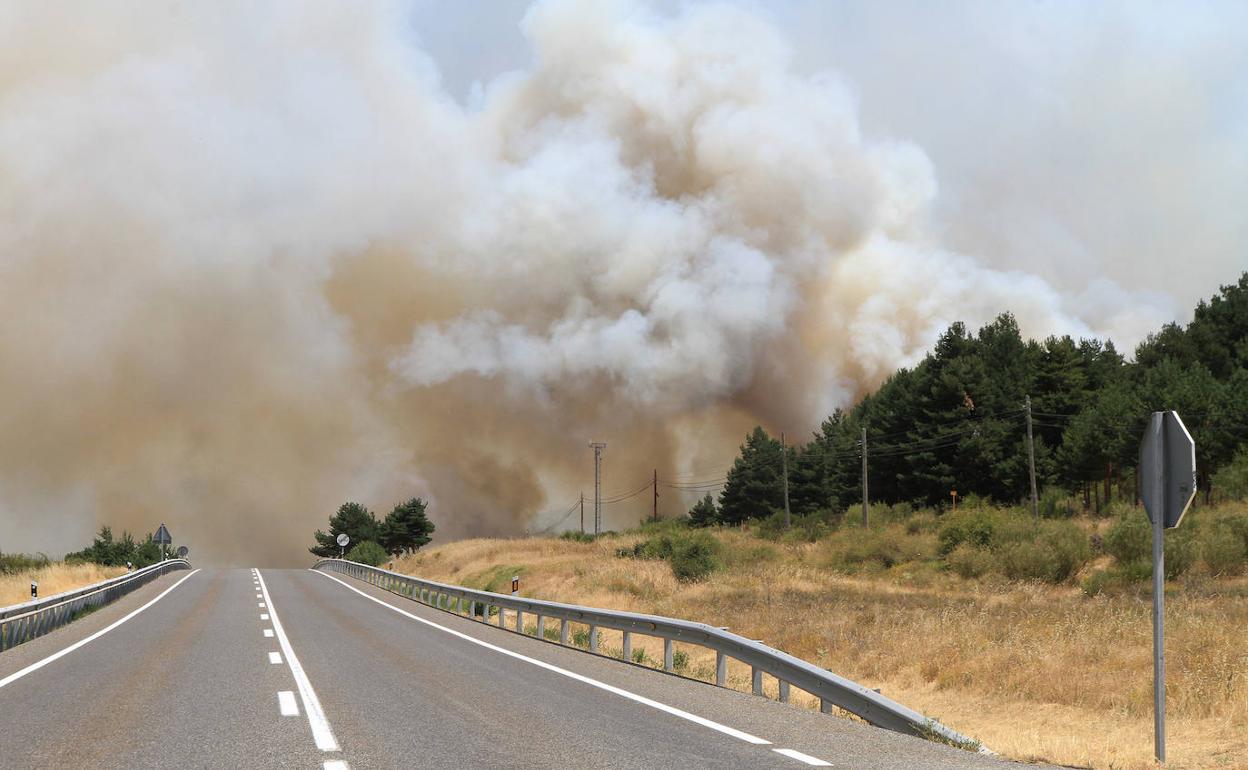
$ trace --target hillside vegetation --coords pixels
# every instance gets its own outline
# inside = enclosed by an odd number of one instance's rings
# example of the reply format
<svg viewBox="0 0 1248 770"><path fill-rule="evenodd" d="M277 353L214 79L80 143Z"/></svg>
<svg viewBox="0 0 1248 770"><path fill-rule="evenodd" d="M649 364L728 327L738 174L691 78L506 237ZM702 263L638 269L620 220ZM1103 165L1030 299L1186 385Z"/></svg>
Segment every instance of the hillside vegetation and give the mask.
<svg viewBox="0 0 1248 770"><path fill-rule="evenodd" d="M12 571L0 571L0 608L30 601L30 584L32 580L39 583L39 596L43 598L118 576L127 571L125 567L111 567L90 563L78 563L74 564L49 562L37 567L26 567Z"/></svg>
<svg viewBox="0 0 1248 770"><path fill-rule="evenodd" d="M1027 510L971 505L953 513L876 505L868 530L832 518L803 517L787 532L775 518L740 527L691 528L687 520L662 522L598 538L475 539L443 545L397 561L396 569L426 578L503 591L515 573L526 596L688 618L731 629L855 679L948 724L1007 756L1102 768L1151 768L1151 627L1145 563L1138 557L1143 511L1122 504L1107 518L1080 517L1033 522ZM1202 507L1170 535L1171 578L1167 608L1170 767L1238 767L1248 752L1248 505ZM713 654L678 646L677 664L686 676L713 679ZM651 665L662 657L661 641L636 638L634 656ZM749 670L730 669L730 685L749 691ZM620 648L620 640L604 631L603 649Z"/></svg>

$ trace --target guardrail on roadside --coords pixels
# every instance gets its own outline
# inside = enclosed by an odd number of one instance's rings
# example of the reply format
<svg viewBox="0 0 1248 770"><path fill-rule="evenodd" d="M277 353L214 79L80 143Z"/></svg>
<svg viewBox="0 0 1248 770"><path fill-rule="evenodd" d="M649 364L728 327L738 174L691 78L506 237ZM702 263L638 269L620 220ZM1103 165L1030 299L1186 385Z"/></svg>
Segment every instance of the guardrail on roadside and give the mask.
<svg viewBox="0 0 1248 770"><path fill-rule="evenodd" d="M130 573L56 595L0 609L0 652L47 633L71 621L84 610L108 604L156 578L173 570L190 568L190 561L183 559L170 559Z"/></svg>
<svg viewBox="0 0 1248 770"><path fill-rule="evenodd" d="M664 671L674 673L673 642L678 642L710 648L716 652L716 686L726 686L728 658L738 660L752 667L752 693L763 696L763 674L770 675L778 681L779 700L788 703L792 686L820 698L821 712L830 713L834 705L858 716L870 724L906 734L943 740L961 746L979 746L978 742L868 688L791 655L757 642L706 624L672 618L596 608L505 595L434 582L340 559L320 559L313 568L339 572L436 608L488 622L493 608L498 608L498 626L504 627L504 609L515 611L517 632L525 635L524 614L533 614L536 619L536 637L545 640L545 619L559 619L559 644L569 645L569 624L573 622L589 626L588 651L598 655L598 628L622 631L624 660L631 660L632 634L661 638L664 644Z"/></svg>

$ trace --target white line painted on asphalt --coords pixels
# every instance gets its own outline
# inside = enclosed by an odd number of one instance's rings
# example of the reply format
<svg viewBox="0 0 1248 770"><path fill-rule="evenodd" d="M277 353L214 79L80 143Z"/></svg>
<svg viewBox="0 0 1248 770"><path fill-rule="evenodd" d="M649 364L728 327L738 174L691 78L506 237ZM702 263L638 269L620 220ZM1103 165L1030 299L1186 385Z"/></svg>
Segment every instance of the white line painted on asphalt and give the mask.
<svg viewBox="0 0 1248 770"><path fill-rule="evenodd" d="M279 652L268 652L269 662L272 664L281 664L281 657Z"/></svg>
<svg viewBox="0 0 1248 770"><path fill-rule="evenodd" d="M299 710L294 695L292 691L280 691L277 693L279 702L279 709L282 716L299 716Z"/></svg>
<svg viewBox="0 0 1248 770"><path fill-rule="evenodd" d="M0 680L0 688L9 684L83 646L121 625L153 605L200 570L195 569L151 600L110 625L67 647Z"/></svg>
<svg viewBox="0 0 1248 770"><path fill-rule="evenodd" d="M311 570L370 600L411 619L483 647L581 682L636 702L756 745L771 745L770 741L665 704L534 658L489 643L412 614L368 594L333 576L317 570Z"/></svg>
<svg viewBox="0 0 1248 770"><path fill-rule="evenodd" d="M774 752L797 760L811 766L831 766L831 763L825 761L792 749L773 749Z"/></svg>
<svg viewBox="0 0 1248 770"><path fill-rule="evenodd" d="M270 619L270 617L267 613L263 613L260 615L260 619L266 621Z"/></svg>
<svg viewBox="0 0 1248 770"><path fill-rule="evenodd" d="M261 593L257 593L256 596L257 599L259 599L263 598Z"/></svg>
<svg viewBox="0 0 1248 770"><path fill-rule="evenodd" d="M266 638L271 638L275 635L272 629L263 629L263 636Z"/></svg>
<svg viewBox="0 0 1248 770"><path fill-rule="evenodd" d="M339 760L335 760L331 761L323 762L323 770L349 770L349 766L346 762Z"/></svg>
<svg viewBox="0 0 1248 770"><path fill-rule="evenodd" d="M266 607L265 603L261 602L257 604L258 609L259 608L264 608Z"/></svg>
<svg viewBox="0 0 1248 770"><path fill-rule="evenodd" d="M335 738L323 711L321 704L284 631L276 611L273 607L267 587L260 572L256 570L256 575L260 577L262 591L268 604L273 628L289 667L294 677L317 748L323 751L339 751L340 747Z"/></svg>

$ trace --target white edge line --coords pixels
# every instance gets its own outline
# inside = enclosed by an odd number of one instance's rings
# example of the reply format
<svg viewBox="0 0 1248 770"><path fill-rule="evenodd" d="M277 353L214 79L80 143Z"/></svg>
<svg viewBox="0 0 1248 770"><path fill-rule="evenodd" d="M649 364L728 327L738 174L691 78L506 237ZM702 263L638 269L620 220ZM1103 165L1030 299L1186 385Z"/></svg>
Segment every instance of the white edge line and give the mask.
<svg viewBox="0 0 1248 770"><path fill-rule="evenodd" d="M5 686L33 672L96 639L126 622L153 605L200 570L195 569L148 602L125 616L102 629L75 643L0 680L0 688Z"/></svg>
<svg viewBox="0 0 1248 770"><path fill-rule="evenodd" d="M368 594L329 574L312 569L317 573L374 602L407 617L477 645L506 655L650 707L756 745L771 745L772 742L666 704L645 697L600 681L489 643L412 614Z"/></svg>
<svg viewBox="0 0 1248 770"><path fill-rule="evenodd" d="M286 635L271 600L266 584L261 575L260 580L261 588L268 606L271 622L283 654L295 680L307 719L318 749L322 751L339 751L340 747L335 738L323 711L321 704Z"/></svg>
<svg viewBox="0 0 1248 770"><path fill-rule="evenodd" d="M831 766L831 763L825 761L792 749L773 749L774 752L786 756L804 763L811 766Z"/></svg>
<svg viewBox="0 0 1248 770"><path fill-rule="evenodd" d="M349 770L349 766L345 761L337 760L323 762L323 770Z"/></svg>

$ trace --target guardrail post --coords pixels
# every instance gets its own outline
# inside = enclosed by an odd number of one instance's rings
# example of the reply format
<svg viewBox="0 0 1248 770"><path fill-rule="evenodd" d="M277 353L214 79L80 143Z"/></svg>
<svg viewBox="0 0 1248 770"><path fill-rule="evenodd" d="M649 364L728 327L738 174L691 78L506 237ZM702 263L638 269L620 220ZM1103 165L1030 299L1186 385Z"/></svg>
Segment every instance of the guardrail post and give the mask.
<svg viewBox="0 0 1248 770"><path fill-rule="evenodd" d="M830 700L820 698L820 709L821 713L828 714L832 714L833 712L834 705Z"/></svg>
<svg viewBox="0 0 1248 770"><path fill-rule="evenodd" d="M563 645L569 645L569 621L565 619L560 619L560 643Z"/></svg>
<svg viewBox="0 0 1248 770"><path fill-rule="evenodd" d="M538 613L536 623L536 633L538 638L545 639L545 617Z"/></svg>
<svg viewBox="0 0 1248 770"><path fill-rule="evenodd" d="M589 651L592 653L598 653L598 635L597 626L591 624L589 627Z"/></svg>
<svg viewBox="0 0 1248 770"><path fill-rule="evenodd" d="M518 609L516 611L516 632L524 634L523 611Z"/></svg>
<svg viewBox="0 0 1248 770"><path fill-rule="evenodd" d="M726 686L727 666L727 657L722 651L716 651L716 685L722 687Z"/></svg>
<svg viewBox="0 0 1248 770"><path fill-rule="evenodd" d="M790 683L784 680L779 680L779 700L783 703L790 703Z"/></svg>
<svg viewBox="0 0 1248 770"><path fill-rule="evenodd" d="M623 659L626 661L632 661L632 656L631 633L628 631L622 631L623 647Z"/></svg>
<svg viewBox="0 0 1248 770"><path fill-rule="evenodd" d="M501 628L505 628L505 608L502 606L498 606L498 626Z"/></svg>
<svg viewBox="0 0 1248 770"><path fill-rule="evenodd" d="M476 616L476 604L477 604L475 600L469 600L469 614L470 618L475 620Z"/></svg>
<svg viewBox="0 0 1248 770"><path fill-rule="evenodd" d="M763 688L762 671L756 667L752 667L752 691L754 695L762 696L764 693Z"/></svg>
<svg viewBox="0 0 1248 770"><path fill-rule="evenodd" d="M673 659L673 643L671 639L664 638L664 670L669 672L673 671L674 666Z"/></svg>

